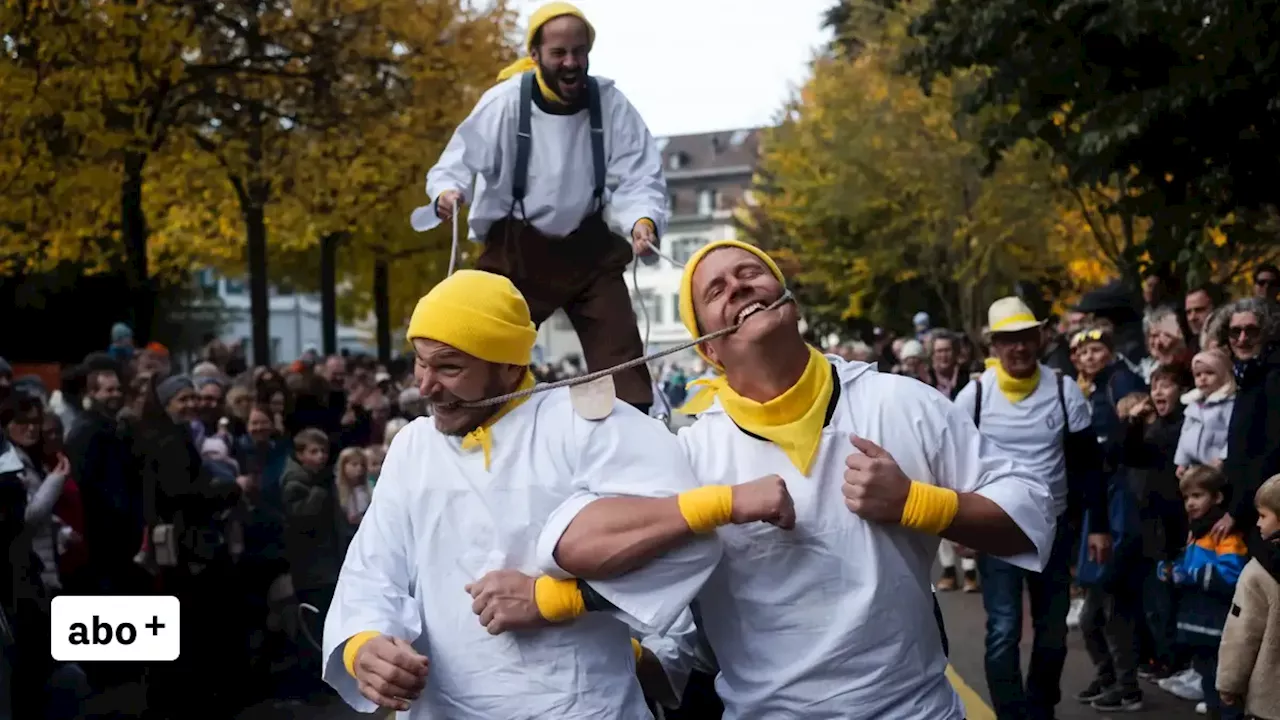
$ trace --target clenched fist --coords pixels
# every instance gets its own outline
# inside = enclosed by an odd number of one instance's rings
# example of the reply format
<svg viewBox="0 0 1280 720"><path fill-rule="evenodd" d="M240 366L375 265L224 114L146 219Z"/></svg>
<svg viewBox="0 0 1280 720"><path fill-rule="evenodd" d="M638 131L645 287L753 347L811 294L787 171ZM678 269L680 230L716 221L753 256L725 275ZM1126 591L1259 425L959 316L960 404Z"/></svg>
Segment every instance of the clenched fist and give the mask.
<svg viewBox="0 0 1280 720"><path fill-rule="evenodd" d="M849 510L867 520L889 524L896 524L901 520L911 483L890 454L870 440L851 434L850 441L858 451L847 457L842 491Z"/></svg>
<svg viewBox="0 0 1280 720"><path fill-rule="evenodd" d="M760 521L769 523L783 529L792 530L795 525L795 510L792 498L788 491L784 480L779 475L769 475L733 487L731 522L736 525Z"/></svg>
<svg viewBox="0 0 1280 720"><path fill-rule="evenodd" d="M514 570L499 570L488 573L474 583L466 585L465 589L473 598L473 611L490 634L496 635L506 631L531 629L546 626L550 624L541 614L538 608L535 595L536 579Z"/></svg>
<svg viewBox="0 0 1280 720"><path fill-rule="evenodd" d="M418 697L425 685L429 664L428 659L419 653L406 641L387 635L377 635L359 648L353 664L354 674L361 694L381 707L402 711L408 711L410 702Z"/></svg>

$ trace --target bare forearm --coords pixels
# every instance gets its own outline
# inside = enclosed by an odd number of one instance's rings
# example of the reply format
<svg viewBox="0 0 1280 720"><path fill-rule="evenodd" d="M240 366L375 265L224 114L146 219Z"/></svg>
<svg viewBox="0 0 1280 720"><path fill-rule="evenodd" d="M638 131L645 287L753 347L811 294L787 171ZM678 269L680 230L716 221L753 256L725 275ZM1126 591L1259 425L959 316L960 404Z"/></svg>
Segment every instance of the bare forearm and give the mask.
<svg viewBox="0 0 1280 720"><path fill-rule="evenodd" d="M1034 544L1009 516L994 501L975 493L959 493L959 509L949 527L941 533L942 537L978 551L1000 556L1011 556L1034 551Z"/></svg>
<svg viewBox="0 0 1280 720"><path fill-rule="evenodd" d="M589 504L575 517L559 540L555 552L556 563L566 572L581 579L606 579L625 574L691 539L694 534L682 514L676 497L662 498L601 498Z"/></svg>

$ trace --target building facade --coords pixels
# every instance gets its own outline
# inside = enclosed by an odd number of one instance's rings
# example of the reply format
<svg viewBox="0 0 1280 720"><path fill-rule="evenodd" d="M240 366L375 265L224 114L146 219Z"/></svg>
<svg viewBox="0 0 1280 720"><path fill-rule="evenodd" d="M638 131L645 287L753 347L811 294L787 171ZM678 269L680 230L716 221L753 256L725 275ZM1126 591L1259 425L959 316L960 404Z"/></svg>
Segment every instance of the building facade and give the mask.
<svg viewBox="0 0 1280 720"><path fill-rule="evenodd" d="M734 211L747 199L756 165L761 131L754 128L657 138L657 143L662 153L668 188L669 225L661 244L662 252L678 265L661 258L658 262L628 268L626 277L642 338L646 339L649 352L670 348L690 339L679 319L679 287L683 265L699 248L713 241L736 238ZM558 312L540 328L537 352L543 362L556 362L568 355L580 354L581 347L567 317ZM672 363L694 362L696 358L692 349L672 356Z"/></svg>
<svg viewBox="0 0 1280 720"><path fill-rule="evenodd" d="M269 298L269 331L271 346L270 358L273 364L290 362L299 357L309 348L322 349L323 335L320 300L318 295L283 292L271 287ZM221 304L218 336L225 343L240 342L249 351L252 347L251 305L247 282L241 279L222 277L208 270L200 273L200 285L215 293ZM348 326L339 323L336 330L338 350L353 353L376 354L371 327Z"/></svg>

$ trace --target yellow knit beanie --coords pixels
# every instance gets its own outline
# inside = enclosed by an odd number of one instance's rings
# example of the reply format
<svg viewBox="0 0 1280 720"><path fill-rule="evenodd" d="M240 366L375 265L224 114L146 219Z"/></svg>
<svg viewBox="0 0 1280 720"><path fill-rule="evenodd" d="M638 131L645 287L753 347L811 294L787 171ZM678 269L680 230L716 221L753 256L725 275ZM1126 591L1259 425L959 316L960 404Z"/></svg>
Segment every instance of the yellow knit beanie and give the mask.
<svg viewBox="0 0 1280 720"><path fill-rule="evenodd" d="M459 270L436 286L419 301L411 317L406 335L409 341L419 338L438 341L487 362L526 366L530 364L537 333L525 299L509 279L500 275L474 270Z"/></svg>
<svg viewBox="0 0 1280 720"><path fill-rule="evenodd" d="M595 30L582 11L568 2L549 2L540 7L531 15L526 34L524 47L527 53L531 53L534 37L540 29L550 21L559 17L570 16L578 18L586 25L588 34L588 51L594 45ZM525 55L503 69L496 78L500 81L537 69L536 63L529 55Z"/></svg>
<svg viewBox="0 0 1280 720"><path fill-rule="evenodd" d="M700 332L694 310L692 291L692 281L694 273L701 260L714 250L730 247L744 250L753 254L761 259L781 284L785 287L786 283L784 276L773 259L762 250L752 245L734 240L720 240L708 244L695 252L685 265L680 285L679 296L679 313L682 323L692 337L698 337ZM718 368L704 353L701 345L695 347L696 352L707 362Z"/></svg>

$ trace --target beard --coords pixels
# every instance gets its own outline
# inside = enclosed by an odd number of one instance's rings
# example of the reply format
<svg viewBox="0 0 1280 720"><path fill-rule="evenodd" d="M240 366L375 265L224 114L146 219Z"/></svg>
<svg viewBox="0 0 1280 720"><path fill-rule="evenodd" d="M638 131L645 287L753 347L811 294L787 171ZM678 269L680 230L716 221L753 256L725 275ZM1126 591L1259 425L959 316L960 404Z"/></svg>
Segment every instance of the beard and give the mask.
<svg viewBox="0 0 1280 720"><path fill-rule="evenodd" d="M555 68L539 63L539 71L545 84L564 100L569 101L575 101L583 95L586 86L585 79L589 71L585 64L577 68L570 70Z"/></svg>
<svg viewBox="0 0 1280 720"><path fill-rule="evenodd" d="M498 405L474 408L450 407L453 403L472 402L504 394L514 389L503 383L497 366L490 369L482 390L478 397L461 398L450 393L445 393L429 398L430 405L435 408L436 426L444 435L461 437L468 434L481 426L500 410L502 406ZM439 422L444 419L444 426Z"/></svg>

